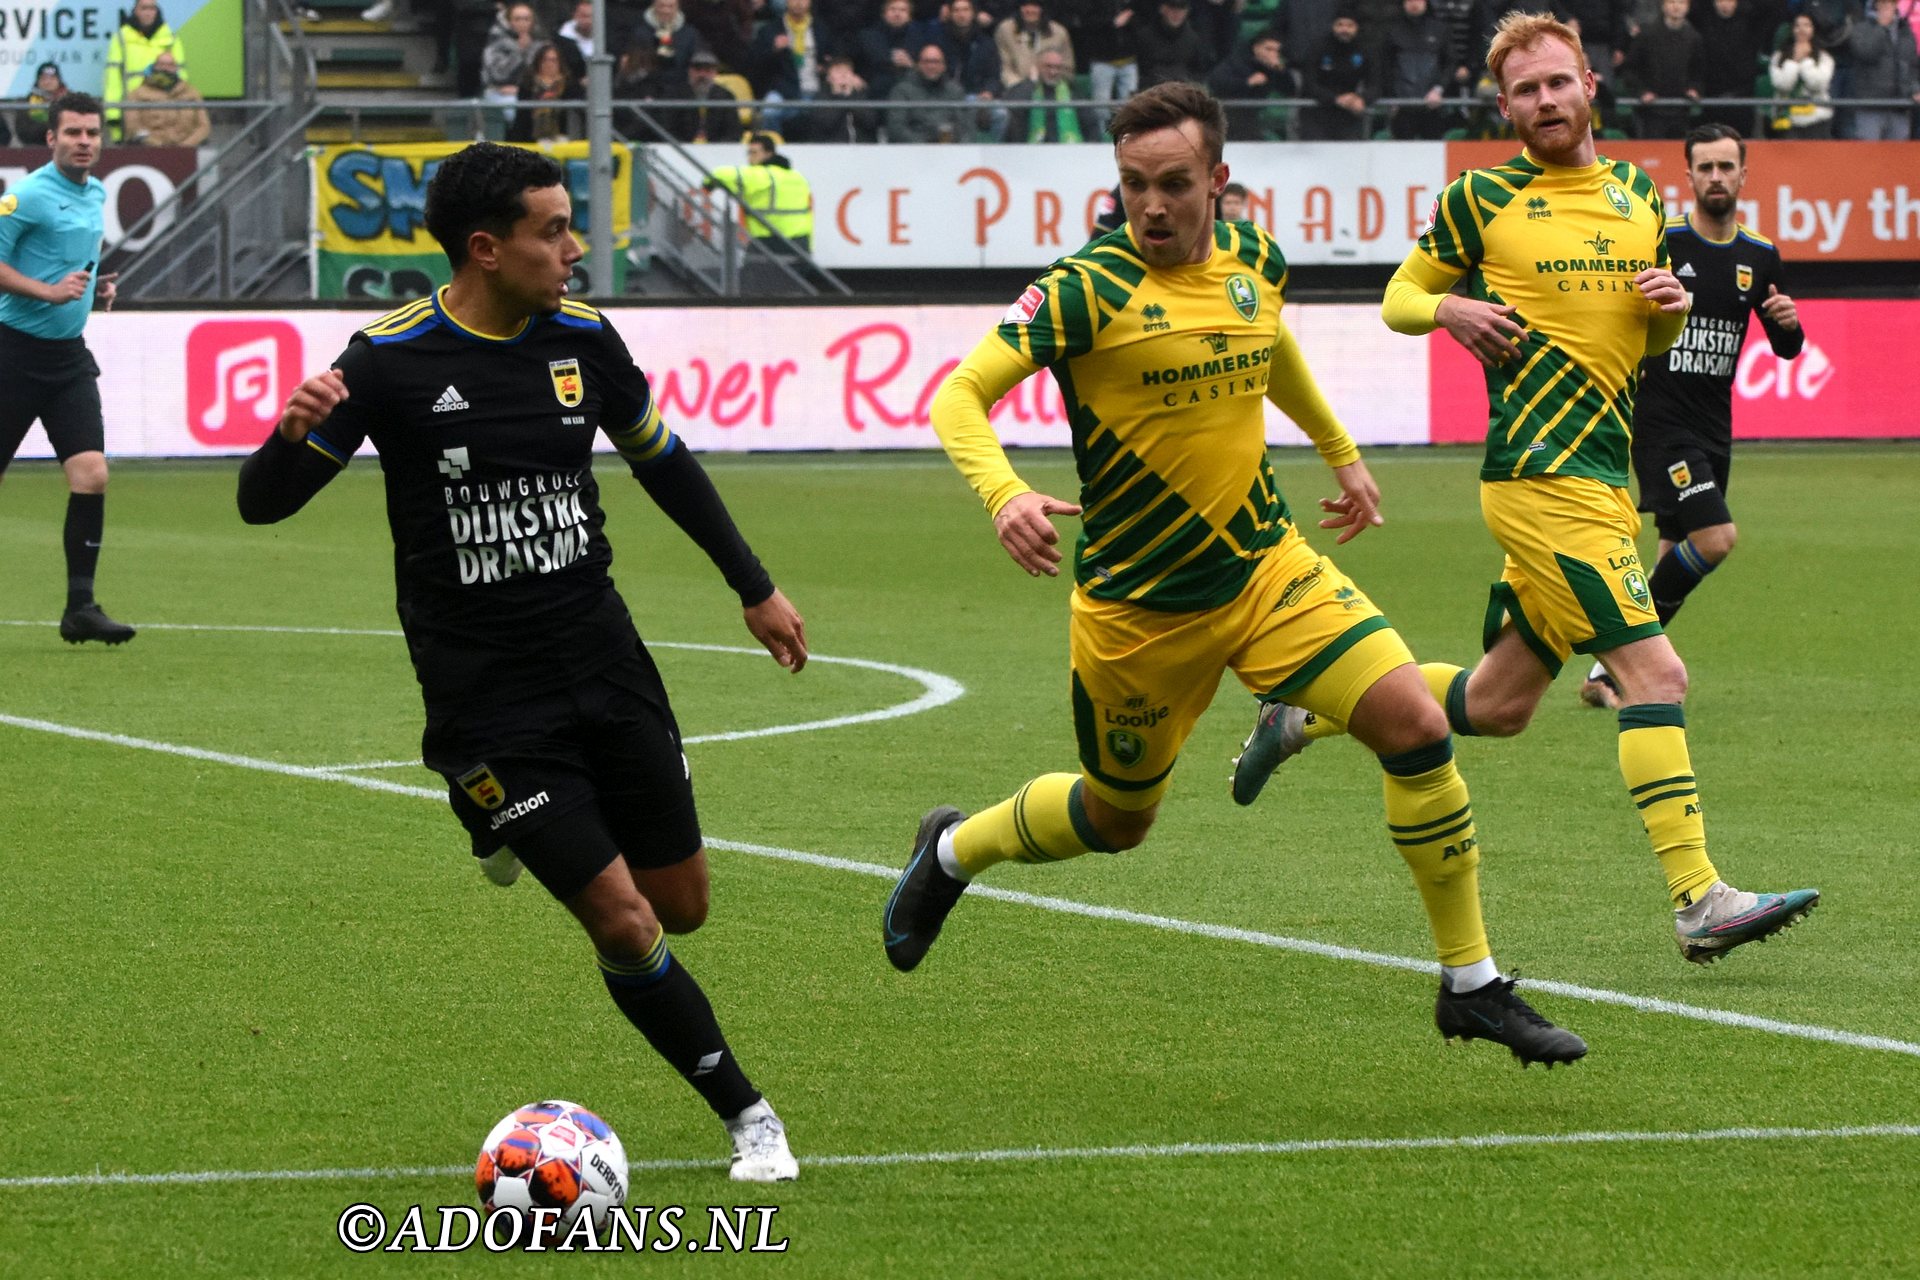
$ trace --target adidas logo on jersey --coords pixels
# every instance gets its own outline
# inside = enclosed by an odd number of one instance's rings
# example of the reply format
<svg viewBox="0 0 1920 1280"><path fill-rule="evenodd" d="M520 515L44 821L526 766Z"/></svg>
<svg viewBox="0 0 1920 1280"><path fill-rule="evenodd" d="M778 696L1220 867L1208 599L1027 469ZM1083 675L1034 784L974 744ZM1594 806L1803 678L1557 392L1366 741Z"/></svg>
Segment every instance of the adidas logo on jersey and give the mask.
<svg viewBox="0 0 1920 1280"><path fill-rule="evenodd" d="M1687 278L1692 278L1696 274L1690 262L1682 265L1676 273L1676 277Z"/></svg>
<svg viewBox="0 0 1920 1280"><path fill-rule="evenodd" d="M449 385L432 406L432 412L440 413L464 410L470 407L469 402L461 396L454 386Z"/></svg>

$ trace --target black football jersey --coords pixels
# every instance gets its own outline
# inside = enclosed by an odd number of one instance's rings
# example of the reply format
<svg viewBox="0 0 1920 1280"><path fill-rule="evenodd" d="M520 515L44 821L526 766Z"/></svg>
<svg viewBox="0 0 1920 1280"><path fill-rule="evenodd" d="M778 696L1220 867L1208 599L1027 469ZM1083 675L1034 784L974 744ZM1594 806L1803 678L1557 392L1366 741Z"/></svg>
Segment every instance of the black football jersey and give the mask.
<svg viewBox="0 0 1920 1280"><path fill-rule="evenodd" d="M1634 414L1634 447L1656 449L1676 443L1701 444L1722 452L1732 446L1732 387L1750 316L1758 315L1774 352L1784 358L1796 356L1804 344L1804 331L1780 329L1759 310L1772 286L1787 292L1778 251L1771 241L1740 224L1730 242L1716 243L1699 234L1685 216L1669 219L1665 234L1672 269L1693 300L1685 328L1671 350L1643 361Z"/></svg>
<svg viewBox="0 0 1920 1280"><path fill-rule="evenodd" d="M356 333L336 363L350 394L306 441L344 468L364 439L379 452L394 548L397 608L423 692L430 704L457 704L563 687L633 651L638 635L610 576L611 554L591 464L595 431L603 428L629 462L647 462L681 446L657 414L646 379L611 326L595 309L569 301L556 313L533 317L506 338L476 333L449 316L437 294L397 310Z"/></svg>

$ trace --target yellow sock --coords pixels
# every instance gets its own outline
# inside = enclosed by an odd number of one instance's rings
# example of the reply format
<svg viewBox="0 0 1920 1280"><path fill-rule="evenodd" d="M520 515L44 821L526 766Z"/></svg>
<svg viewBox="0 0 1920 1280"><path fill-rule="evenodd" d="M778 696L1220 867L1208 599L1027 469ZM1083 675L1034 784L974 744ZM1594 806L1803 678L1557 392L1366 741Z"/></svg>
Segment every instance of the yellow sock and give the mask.
<svg viewBox="0 0 1920 1280"><path fill-rule="evenodd" d="M1111 852L1086 816L1081 797L1083 780L1079 774L1055 773L1041 776L1024 785L1014 796L960 823L953 831L954 859L970 878L1001 861L1014 860L1031 863L1063 861L1091 851Z"/></svg>
<svg viewBox="0 0 1920 1280"><path fill-rule="evenodd" d="M1630 798L1634 801L1666 878L1669 894L1676 908L1690 905L1719 878L1707 854L1703 812L1686 742L1683 709L1677 704L1643 704L1621 708L1619 715L1619 764Z"/></svg>
<svg viewBox="0 0 1920 1280"><path fill-rule="evenodd" d="M1466 695L1466 669L1450 664L1437 662L1420 663L1420 672L1434 698L1447 714L1450 727L1455 734L1465 736L1479 736L1467 718Z"/></svg>
<svg viewBox="0 0 1920 1280"><path fill-rule="evenodd" d="M1425 906L1441 964L1449 966L1467 966L1490 956L1481 908L1477 871L1479 855L1469 793L1455 765L1450 739L1411 752L1381 757L1385 781L1386 812L1390 835L1414 877Z"/></svg>

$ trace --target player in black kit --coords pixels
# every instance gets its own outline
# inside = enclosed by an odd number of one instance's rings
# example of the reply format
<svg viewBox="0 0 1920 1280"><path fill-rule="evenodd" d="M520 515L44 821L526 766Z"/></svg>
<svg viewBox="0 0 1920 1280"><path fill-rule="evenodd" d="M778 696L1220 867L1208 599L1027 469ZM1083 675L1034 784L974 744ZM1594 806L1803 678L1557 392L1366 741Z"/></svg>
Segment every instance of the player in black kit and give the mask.
<svg viewBox="0 0 1920 1280"><path fill-rule="evenodd" d="M1666 241L1674 272L1692 297L1686 327L1670 351L1642 362L1633 423L1632 458L1639 485L1639 510L1653 514L1660 540L1659 557L1648 584L1659 622L1668 624L1692 590L1732 552L1737 533L1726 499L1732 451L1732 388L1751 313L1759 316L1773 353L1782 359L1797 358L1806 340L1792 299L1785 293L1780 254L1772 242L1737 221L1738 201L1745 178L1745 142L1735 129L1709 123L1691 130L1684 143L1695 202L1690 213L1668 219ZM1581 699L1594 707L1617 708L1618 693L1603 667L1596 664L1581 688Z"/></svg>
<svg viewBox="0 0 1920 1280"><path fill-rule="evenodd" d="M453 264L453 283L357 332L332 369L304 381L291 396L276 431L242 467L238 505L249 524L291 517L370 439L380 455L393 543L398 612L427 706L422 759L447 778L452 806L490 878L511 884L523 863L586 929L614 1003L724 1121L734 1143L733 1179L768 1183L798 1174L781 1121L737 1065L702 989L666 948L665 934L696 930L708 912L708 872L679 731L657 672L609 575L611 556L590 462L595 430L604 430L651 498L710 556L741 600L747 627L783 666L798 672L808 659L802 620L741 537L702 467L662 420L645 378L604 316L564 295L579 250L560 166L536 151L479 143L443 161L427 189L426 224Z"/></svg>

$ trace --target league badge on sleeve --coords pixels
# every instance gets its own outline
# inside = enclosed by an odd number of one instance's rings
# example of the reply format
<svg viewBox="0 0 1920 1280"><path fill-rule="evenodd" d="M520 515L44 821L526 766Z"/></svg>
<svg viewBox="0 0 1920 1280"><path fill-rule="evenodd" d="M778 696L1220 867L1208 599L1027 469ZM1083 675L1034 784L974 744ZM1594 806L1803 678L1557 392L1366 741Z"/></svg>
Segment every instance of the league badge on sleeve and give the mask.
<svg viewBox="0 0 1920 1280"><path fill-rule="evenodd" d="M16 195L10 193L0 197L0 218L10 215L18 208L18 199Z"/></svg>
<svg viewBox="0 0 1920 1280"><path fill-rule="evenodd" d="M564 407L573 408L581 404L585 393L578 359L552 360L548 365L556 398Z"/></svg>
<svg viewBox="0 0 1920 1280"><path fill-rule="evenodd" d="M1023 325L1031 322L1045 304L1045 295L1036 283L1029 286L1003 316L1002 323Z"/></svg>

